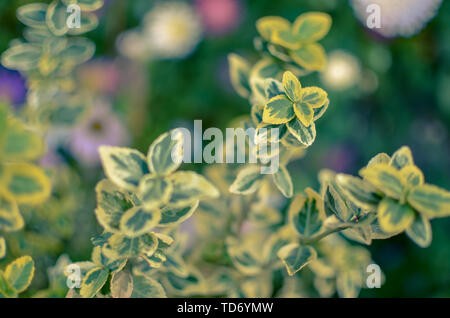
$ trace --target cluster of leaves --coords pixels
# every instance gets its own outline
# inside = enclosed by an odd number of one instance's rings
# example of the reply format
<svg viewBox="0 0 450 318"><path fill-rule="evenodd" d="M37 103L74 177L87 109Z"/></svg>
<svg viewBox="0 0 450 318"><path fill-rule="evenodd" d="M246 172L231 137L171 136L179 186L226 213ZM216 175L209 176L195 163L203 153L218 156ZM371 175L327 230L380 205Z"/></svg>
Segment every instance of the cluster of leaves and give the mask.
<svg viewBox="0 0 450 318"><path fill-rule="evenodd" d="M22 122L12 114L7 106L3 104L0 107L0 234L4 232L14 232L23 228L24 224L24 220L19 210L19 205L35 205L42 204L49 196L51 192L51 181L43 169L34 164L33 161L40 157L45 149L42 137L34 131L30 129ZM4 237L0 236L0 258L4 257L6 253L6 246Z"/></svg>
<svg viewBox="0 0 450 318"><path fill-rule="evenodd" d="M450 216L450 192L435 186L424 183L424 176L422 172L414 163L410 148L402 147L390 157L384 153L375 156L360 172L361 178L340 174L336 175L335 182L345 195L355 206L376 216L381 230L387 233L400 233L404 231L414 242L423 247L428 247L432 239L430 219ZM330 186L329 194L337 203L340 198L337 191ZM337 213L341 214L339 220L344 222L349 216L343 209ZM365 226L361 231L371 232Z"/></svg>
<svg viewBox="0 0 450 318"><path fill-rule="evenodd" d="M318 87L302 87L297 76L305 75L309 72L322 69L326 62L326 55L323 48L316 42L324 37L329 31L331 24L331 17L327 14L315 12L301 14L292 25L286 20L280 17L265 17L258 20L256 24L260 35L255 42L264 42L267 49L262 51L262 58L252 66L247 60L235 54L230 54L229 59L231 81L235 89L242 97L247 98L252 106L250 119L243 124L245 128L253 127L257 130L253 143L278 142L279 153L272 155L280 155L281 168L273 177L275 184L286 197L292 197L292 180L285 166L291 161L297 158L300 150L310 147L316 138L316 129L314 121L320 118L326 111L329 105L327 94L324 90ZM255 191L257 182L263 177L257 173L255 167L248 167L241 171L231 189L233 193L249 194ZM267 135L258 133L261 128L278 128L280 133L276 139Z"/></svg>
<svg viewBox="0 0 450 318"><path fill-rule="evenodd" d="M0 259L7 255L10 260L18 255L31 254L37 256L61 253L64 240L72 236L74 227L74 214L80 195L79 191L74 189L78 177L69 167L63 167L50 171L45 171L33 162L41 157L45 150L44 134L49 125L72 125L84 112L89 103L90 97L77 89L74 73L75 68L92 57L96 48L93 42L78 35L93 30L99 23L94 11L103 6L103 0L54 0L50 4L40 3L31 3L18 8L17 17L25 25L24 38L12 41L9 49L2 54L1 61L5 67L20 71L27 80L28 92L26 104L21 110L21 114L16 114L6 105L0 105ZM74 6L81 9L80 27L70 28L68 22ZM14 295L22 291L22 287L13 292L7 295ZM5 254L8 245L8 255Z"/></svg>
<svg viewBox="0 0 450 318"><path fill-rule="evenodd" d="M302 72L319 71L323 70L326 64L326 54L324 48L317 42L327 35L330 29L332 20L328 14L317 12L310 12L299 15L293 24L281 17L271 16L260 18L256 24L260 37L255 39L255 44L256 48L263 52L267 53L289 66L300 67L296 72Z"/></svg>
<svg viewBox="0 0 450 318"><path fill-rule="evenodd" d="M279 156L280 168L274 175L261 175L261 164L216 165L206 168L207 178L191 171L179 171L183 156L183 136L178 129L164 133L151 144L146 155L134 149L104 146L99 149L105 177L96 186L97 207L94 212L104 232L91 239L94 246L91 261L73 263L63 255L49 273L50 286L38 296L61 295L66 287L66 278L60 275L67 265L77 265L80 271L80 283L70 290L66 297L152 297L181 296L278 297L332 296L336 291L341 297L356 297L365 284L365 270L372 261L369 251L364 246L352 244L343 238L367 245L375 239L386 239L404 231L418 246L427 247L432 241L430 219L450 215L450 192L424 183L423 173L415 166L409 148L403 147L392 155L378 154L360 172L361 178L325 170L320 173L321 191L308 188L302 193L295 193L287 165L304 154L316 139L315 121L325 113L329 105L327 93L319 87L303 87L298 77L324 68L326 53L318 43L329 31L332 19L324 13L311 12L300 15L293 24L280 17L266 17L257 21L258 36L254 44L263 56L254 65L235 54L230 55L230 72L232 84L241 96L250 100L251 114L239 123L245 128L254 128L255 134L246 140L257 148L262 144L276 144L277 152L262 156ZM85 61L93 54L93 44L87 39L72 37L95 28L98 19L91 13L103 4L98 0L56 0L49 4L29 4L18 9L18 17L28 27L25 31L26 42L16 42L2 57L3 65L23 71L29 80L31 89L29 100L31 118L51 124L72 122L83 106L83 96L74 92L74 84L70 74L76 65ZM0 231L16 231L24 226L23 216L18 212L18 205L42 204L50 194L50 179L42 170L30 162L38 158L43 148L43 141L4 107L0 108ZM71 236L65 225L58 229L58 222L64 223L79 197L67 195L67 185L71 183L70 173L62 173L70 178L54 189L55 200L50 200L40 207L24 206L31 222L51 222L57 237ZM11 263L0 275L0 294L14 298L30 284L34 271L33 261L27 255ZM69 29L66 24L67 6L77 3L83 11L81 29ZM31 242L38 233L17 238L18 253L37 250ZM279 128L279 136L270 135L261 128ZM0 257L5 250L5 240L0 237ZM63 273L72 279L74 273L67 270Z"/></svg>
<svg viewBox="0 0 450 318"><path fill-rule="evenodd" d="M160 136L152 143L146 156L134 149L104 146L99 149L104 170L107 178L99 182L96 188L98 205L95 211L98 221L104 229L104 233L92 239L94 246L92 261L83 263L83 268L87 270L80 287L80 296L85 297L94 297L104 288L100 294L116 297L153 297L165 295L164 289L152 276L154 270L160 270L164 262L170 261L168 267L178 268L176 249L173 245L172 228L191 216L198 206L200 199L219 196L218 190L205 177L190 171L176 171L181 163L183 155L183 136L179 131L175 130ZM127 262L131 263L129 268L125 269Z"/></svg>
<svg viewBox="0 0 450 318"><path fill-rule="evenodd" d="M267 50L261 60L254 65L234 54L230 55L230 71L232 83L240 95L250 100L251 115L239 123L245 128L254 128L255 134L246 141L257 150L261 143L277 144L278 151L267 156L279 156L280 169L272 175L261 175L261 164L219 165L208 167L206 174L219 190L201 176L190 172L175 172L181 162L183 140L176 130L163 134L150 147L147 157L133 149L105 147L100 150L105 173L108 178L98 183L96 216L106 232L92 239L95 246L91 262L79 263L84 275L80 290L81 297L138 297L187 296L267 297L332 296L336 291L343 297L356 297L365 285L366 267L373 262L367 248L347 243L337 232L351 240L368 245L375 239L385 239L404 231L419 245L425 247L431 243L431 230L428 218L448 216L449 192L423 183L423 175L414 164L409 148L403 147L390 158L385 154L377 155L361 172L362 179L325 170L320 173L321 192L308 188L302 193L294 195L292 180L287 168L288 163L304 155L305 149L312 145L316 137L315 121L324 114L329 104L326 92L318 87L302 87L297 76L322 68L325 62L323 50L316 42L328 32L331 19L322 13L308 13L300 16L292 26L282 18L270 17L258 20L257 27ZM192 249L179 225L194 213L195 235ZM265 132L261 128L278 128L280 133L277 137ZM281 53L290 57L292 61L280 59ZM74 290L70 290L69 297L79 296Z"/></svg>
<svg viewBox="0 0 450 318"><path fill-rule="evenodd" d="M27 78L29 88L27 104L33 109L27 115L38 124L71 124L81 115L89 98L75 91L77 86L74 80L73 71L75 67L91 58L95 51L95 45L91 40L78 36L96 28L98 24L98 18L92 11L99 9L103 4L103 0L53 0L50 4L40 3L32 3L19 7L17 11L17 17L26 27L24 31L24 40L17 40L13 41L10 48L2 54L2 63L5 67L21 71ZM76 5L80 10L80 22L79 27L69 27L69 22L72 12L71 5Z"/></svg>
<svg viewBox="0 0 450 318"><path fill-rule="evenodd" d="M24 292L30 284L33 278L34 274L34 262L30 256L24 256L15 260L8 265L4 271L0 271L0 299L1 296L9 298L17 297L19 293Z"/></svg>
<svg viewBox="0 0 450 318"><path fill-rule="evenodd" d="M430 218L448 216L450 212L449 203L449 192L424 183L423 173L414 165L409 147L402 147L391 158L385 154L378 154L361 173L362 178L322 170L319 177L322 186L320 193L308 188L290 201L284 223L279 213L267 212L273 208L262 209L253 194L260 195L262 185L270 187L269 177L262 176L254 165L247 165L233 173L227 178L233 180L229 189L231 193L246 195L249 199L237 224L258 223L257 230L242 233L238 231L238 237L226 238L224 244L233 265L240 273L256 280L251 290L266 291L262 294L249 294L241 291L241 295L273 296L277 290L272 290L271 273L278 268L277 260L271 258L275 253L291 277L307 266L314 276L313 287L320 296L331 296L336 290L341 297L356 297L364 284L365 267L371 263L370 254L364 247L350 245L335 233L340 232L344 237L362 244L370 245L373 239L386 239L406 230L407 235L422 248L431 244L431 233ZM276 17L261 18L257 23L259 33L267 43L264 52L265 56L252 67L246 60L234 54L230 55L230 72L232 83L238 93L249 100L252 105L250 120L244 122L244 127L271 127L278 127L281 132L279 139L270 142L279 142L281 167L272 177L273 183L287 199L293 196L292 181L286 166L289 162L298 158L298 153L313 144L316 136L314 121L324 114L329 104L326 92L319 87L303 87L297 77L308 73L294 68L290 60L280 57L281 46L285 54L309 71L322 68L326 60L323 50L315 41L321 39L328 31L331 19L322 13L307 13L298 17L292 28L286 20ZM285 278L286 285L277 295L312 295L298 287L292 288L288 286L289 278ZM307 50L315 60L309 66L296 55ZM260 136L256 133L255 142L268 140L269 136ZM275 221L263 224L255 221L255 214L262 220ZM273 193L269 190L265 192L267 202ZM250 207L259 206L261 214L256 213ZM298 30L304 30L306 34L304 38Z"/></svg>

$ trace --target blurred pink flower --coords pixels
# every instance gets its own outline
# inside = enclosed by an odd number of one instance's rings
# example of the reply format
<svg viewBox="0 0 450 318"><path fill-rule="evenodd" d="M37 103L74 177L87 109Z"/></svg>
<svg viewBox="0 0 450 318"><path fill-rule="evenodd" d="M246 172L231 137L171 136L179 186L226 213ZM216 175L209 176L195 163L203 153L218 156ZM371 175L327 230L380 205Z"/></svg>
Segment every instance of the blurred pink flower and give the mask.
<svg viewBox="0 0 450 318"><path fill-rule="evenodd" d="M94 106L90 114L75 127L71 135L70 148L74 156L87 166L96 166L100 161L98 150L99 146L103 145L118 146L124 146L129 140L129 136L123 124L117 116L111 109L110 105L104 101L94 103Z"/></svg>
<svg viewBox="0 0 450 318"><path fill-rule="evenodd" d="M241 20L243 8L241 4L240 0L195 0L196 8L200 15L204 24L205 32L213 35L222 34L232 31L237 26Z"/></svg>
<svg viewBox="0 0 450 318"><path fill-rule="evenodd" d="M95 92L103 94L114 94L118 90L120 83L120 71L117 64L114 61L105 59L97 59L89 62L85 64L78 69L78 77L81 84L85 87Z"/></svg>

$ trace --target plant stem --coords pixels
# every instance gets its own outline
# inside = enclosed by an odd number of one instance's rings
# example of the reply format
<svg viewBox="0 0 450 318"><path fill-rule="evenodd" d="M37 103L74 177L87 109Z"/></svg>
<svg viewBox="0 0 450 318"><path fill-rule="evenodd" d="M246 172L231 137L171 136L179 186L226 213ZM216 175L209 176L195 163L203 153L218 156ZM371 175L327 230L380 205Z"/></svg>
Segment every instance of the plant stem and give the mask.
<svg viewBox="0 0 450 318"><path fill-rule="evenodd" d="M330 229L324 232L312 236L307 238L301 239L299 241L300 244L311 244L316 242L331 234L347 229L351 227L350 225L345 225L343 226L342 226Z"/></svg>

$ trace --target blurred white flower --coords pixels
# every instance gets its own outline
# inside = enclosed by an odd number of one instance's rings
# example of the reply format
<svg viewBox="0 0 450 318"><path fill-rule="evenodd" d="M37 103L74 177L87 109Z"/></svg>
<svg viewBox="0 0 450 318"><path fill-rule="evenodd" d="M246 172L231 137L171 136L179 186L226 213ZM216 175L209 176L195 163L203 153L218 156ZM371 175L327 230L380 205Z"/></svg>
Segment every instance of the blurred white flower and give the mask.
<svg viewBox="0 0 450 318"><path fill-rule="evenodd" d="M143 39L141 34L138 30L134 29L133 30L129 30L122 33L118 36L117 43L117 48L120 54L131 59L136 60L144 60L149 59L150 55L150 50L147 44Z"/></svg>
<svg viewBox="0 0 450 318"><path fill-rule="evenodd" d="M351 54L341 50L336 50L331 52L329 56L327 67L321 75L322 81L328 88L339 91L349 88L359 81L361 71L360 64L357 58L352 55Z"/></svg>
<svg viewBox="0 0 450 318"><path fill-rule="evenodd" d="M158 5L146 15L144 23L144 35L148 43L151 47L155 54L162 58L181 58L186 56L193 51L201 39L202 31L202 25L199 17L191 6L182 2L170 2Z"/></svg>
<svg viewBox="0 0 450 318"><path fill-rule="evenodd" d="M401 36L406 37L411 36L419 32L426 24L430 19L434 17L443 0L351 0L350 2L357 16L365 26L367 19L371 13L367 11L367 7L374 4L380 7L381 28L373 28L372 30L386 37L390 37Z"/></svg>
<svg viewBox="0 0 450 318"><path fill-rule="evenodd" d="M170 59L183 58L192 53L201 39L203 33L201 21L193 7L183 2L170 1L165 3L158 4L150 11L145 16L143 23L142 30L136 30L128 31L121 35L118 41L118 47L120 52L127 57L138 59Z"/></svg>

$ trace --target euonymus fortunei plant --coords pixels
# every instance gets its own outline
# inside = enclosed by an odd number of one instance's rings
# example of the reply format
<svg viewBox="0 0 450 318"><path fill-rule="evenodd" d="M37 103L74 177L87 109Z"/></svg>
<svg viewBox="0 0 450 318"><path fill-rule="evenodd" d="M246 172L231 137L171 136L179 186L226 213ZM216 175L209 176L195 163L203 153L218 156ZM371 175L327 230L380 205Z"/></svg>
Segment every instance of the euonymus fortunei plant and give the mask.
<svg viewBox="0 0 450 318"><path fill-rule="evenodd" d="M12 256L27 254L43 255L60 251L63 240L73 235L74 212L77 202L81 197L79 191L70 187L76 186L79 178L69 167L60 167L49 171L40 167L34 162L43 156L46 150L44 138L48 128L65 126L74 124L89 106L92 98L89 93L79 90L74 74L75 67L93 57L95 46L93 42L78 35L94 30L98 23L98 17L91 12L103 6L103 0L54 0L50 4L40 3L33 3L22 6L17 10L17 17L26 27L24 31L24 40L13 40L9 49L2 54L1 62L5 67L19 71L27 78L28 90L26 105L21 110L20 114L14 113L6 103L0 103L0 260L9 250ZM26 288L31 281L32 271L23 277L31 280L14 289L6 274L12 272L7 270L3 282L0 286L0 293L8 297L15 296ZM66 19L71 5L77 5L81 10L80 28L69 28ZM49 225L50 231L35 230L43 224Z"/></svg>
<svg viewBox="0 0 450 318"><path fill-rule="evenodd" d="M176 129L162 134L150 146L146 154L131 148L103 146L99 149L105 178L97 183L95 216L104 231L91 239L93 246L91 261L73 263L79 268L79 281L75 278L66 297L161 297L172 296L251 297L287 297L328 296L356 297L366 283L366 267L372 263L370 252L364 246L378 239L387 239L403 232L420 247L430 246L432 239L430 219L450 216L450 192L426 183L422 171L415 165L410 149L404 146L390 156L382 153L375 156L354 176L323 170L319 173L320 189L306 188L302 193L294 193L293 181L286 165L303 156L316 139L316 120L323 116L330 104L326 91L319 87L303 85L301 77L324 68L327 56L319 42L329 31L332 19L325 13L311 12L302 14L292 23L280 17L263 17L256 24L259 35L254 42L261 58L253 63L235 54L229 56L231 81L238 94L248 99L251 106L250 114L231 123L233 127L254 128L255 133L246 141L259 147L265 142L276 146L268 156L279 156L280 168L273 174L261 174L260 164L218 164L205 167L204 176L195 172L179 169L183 158L183 135ZM2 56L4 65L24 71L32 84L29 102L36 106L25 113L25 118L39 128L57 123L51 118L73 118L67 114L81 97L73 88L68 75L76 65L88 59L94 52L89 40L71 37L97 26L96 17L88 12L101 6L100 1L68 1L53 1L50 5L32 4L19 8L18 18L30 28L24 34L28 42L15 44ZM17 231L24 225L17 204L40 204L50 196L50 178L31 161L38 158L43 143L34 130L13 116L6 107L2 107L0 121L0 197L1 201L0 232ZM27 255L10 264L0 275L0 293L6 297L14 297L28 286L33 275L33 261ZM84 11L85 29L74 32L61 23L57 12L76 2ZM64 189L69 183L59 175L58 189ZM279 128L279 134L275 137L262 128ZM5 253L5 242L0 237L0 255ZM53 288L60 285L54 275L50 279ZM56 267L69 265L67 260L60 260ZM66 269L66 275L72 280L73 273ZM51 289L40 296L51 294Z"/></svg>

